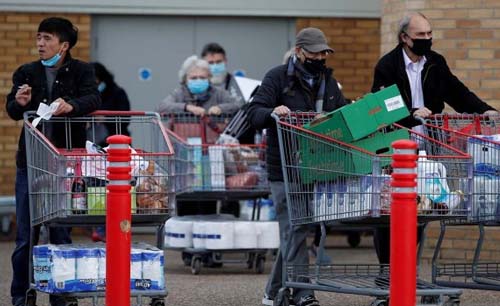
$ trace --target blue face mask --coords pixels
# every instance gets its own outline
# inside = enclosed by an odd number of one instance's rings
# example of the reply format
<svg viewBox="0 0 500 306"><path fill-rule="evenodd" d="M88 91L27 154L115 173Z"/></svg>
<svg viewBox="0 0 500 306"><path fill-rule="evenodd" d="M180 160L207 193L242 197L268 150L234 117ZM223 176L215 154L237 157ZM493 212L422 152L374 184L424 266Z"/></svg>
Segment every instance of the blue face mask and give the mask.
<svg viewBox="0 0 500 306"><path fill-rule="evenodd" d="M226 67L225 62L220 62L222 63L209 64L210 70L213 76L218 76L224 74L226 71Z"/></svg>
<svg viewBox="0 0 500 306"><path fill-rule="evenodd" d="M51 67L55 66L60 59L61 59L61 55L58 53L51 58L47 60L41 60L42 65L46 67Z"/></svg>
<svg viewBox="0 0 500 306"><path fill-rule="evenodd" d="M209 87L209 83L208 79L195 79L193 80L188 80L187 83L187 87L191 94L201 94L207 91L208 87Z"/></svg>
<svg viewBox="0 0 500 306"><path fill-rule="evenodd" d="M101 82L99 83L97 88L100 93L102 93L106 88L106 84L105 82Z"/></svg>

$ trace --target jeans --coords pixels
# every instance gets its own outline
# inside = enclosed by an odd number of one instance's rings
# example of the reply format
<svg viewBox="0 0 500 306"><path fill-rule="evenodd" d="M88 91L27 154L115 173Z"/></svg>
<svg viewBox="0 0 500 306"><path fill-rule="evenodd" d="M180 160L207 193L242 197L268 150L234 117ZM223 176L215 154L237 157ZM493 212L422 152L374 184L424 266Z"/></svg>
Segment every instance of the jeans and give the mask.
<svg viewBox="0 0 500 306"><path fill-rule="evenodd" d="M12 263L13 275L11 286L11 295L13 304L24 298L29 287L30 283L29 275L30 251L30 239L33 238L33 245L36 245L38 242L40 227L38 226L33 229L34 237L31 237L31 223L29 205L28 180L27 168L18 168L16 174L15 192L16 198L16 223L17 227L16 238L16 246L11 259ZM49 234L51 243L58 244L67 244L72 243L70 236L71 228L50 228ZM51 305L55 299L51 296Z"/></svg>
<svg viewBox="0 0 500 306"><path fill-rule="evenodd" d="M273 181L270 184L272 197L276 207L276 216L279 223L280 239L280 247L267 284L265 289L268 296L274 299L283 283L283 259L286 260L287 265L307 265L309 262L307 245L306 240L309 229L305 226L298 226L292 227L289 220L287 203L286 202L285 187L283 182ZM293 289L293 298L296 302L301 298L308 295L313 295L313 291L309 289ZM299 282L306 282L308 280L298 279Z"/></svg>

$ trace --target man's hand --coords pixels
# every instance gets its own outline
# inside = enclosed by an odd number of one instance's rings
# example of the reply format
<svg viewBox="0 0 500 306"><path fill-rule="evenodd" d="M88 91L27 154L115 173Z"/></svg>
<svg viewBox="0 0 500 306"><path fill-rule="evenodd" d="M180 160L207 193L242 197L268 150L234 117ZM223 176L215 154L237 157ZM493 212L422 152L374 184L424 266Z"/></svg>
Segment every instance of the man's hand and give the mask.
<svg viewBox="0 0 500 306"><path fill-rule="evenodd" d="M491 115L492 116L499 115L499 112L495 110L489 110L487 111L486 111L482 114L485 115L489 115L487 116Z"/></svg>
<svg viewBox="0 0 500 306"><path fill-rule="evenodd" d="M73 110L73 106L65 101L64 99L60 98L59 98L52 102L59 102L59 105L53 115L56 116L63 115L61 114L66 114L72 111Z"/></svg>
<svg viewBox="0 0 500 306"><path fill-rule="evenodd" d="M221 108L218 106L213 106L208 109L208 115L220 115L222 112Z"/></svg>
<svg viewBox="0 0 500 306"><path fill-rule="evenodd" d="M433 114L432 113L428 108L424 107L417 109L413 114L414 117L417 117L424 118L428 117Z"/></svg>
<svg viewBox="0 0 500 306"><path fill-rule="evenodd" d="M290 113L290 109L287 106L281 105L275 108L274 107L273 113L274 113L279 116L284 116Z"/></svg>
<svg viewBox="0 0 500 306"><path fill-rule="evenodd" d="M193 113L195 115L199 116L203 116L205 113L205 109L202 107L196 106L191 104L187 104L186 107L186 111Z"/></svg>
<svg viewBox="0 0 500 306"><path fill-rule="evenodd" d="M24 107L31 101L31 94L32 88L27 84L23 84L22 87L21 85L15 95L16 102L21 106Z"/></svg>

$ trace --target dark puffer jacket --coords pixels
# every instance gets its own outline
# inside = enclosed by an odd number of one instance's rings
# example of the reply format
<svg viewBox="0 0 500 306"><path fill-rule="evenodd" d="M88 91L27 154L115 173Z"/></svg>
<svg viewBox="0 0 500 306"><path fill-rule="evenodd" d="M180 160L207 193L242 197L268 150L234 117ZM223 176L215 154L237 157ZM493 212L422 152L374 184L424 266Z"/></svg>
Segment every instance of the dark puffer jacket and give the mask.
<svg viewBox="0 0 500 306"><path fill-rule="evenodd" d="M251 101L248 111L248 118L253 127L257 129L267 128L267 148L266 155L269 181L283 181L276 124L275 120L271 116L274 108L281 105L287 106L292 112L297 111L315 111L315 105L317 89L311 89L303 82L297 69L292 77L288 75L288 64L284 64L270 70L265 76L259 88ZM337 82L332 76L332 70L328 68L325 72L326 77L323 110L326 112L331 111L349 103L344 97L338 86Z"/></svg>

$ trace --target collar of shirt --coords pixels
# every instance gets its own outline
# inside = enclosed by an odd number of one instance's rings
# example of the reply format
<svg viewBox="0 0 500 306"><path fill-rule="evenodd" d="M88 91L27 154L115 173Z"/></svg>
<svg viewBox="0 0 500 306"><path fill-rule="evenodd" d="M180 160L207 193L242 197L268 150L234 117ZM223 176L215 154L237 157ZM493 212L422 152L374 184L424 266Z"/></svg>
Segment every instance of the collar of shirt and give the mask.
<svg viewBox="0 0 500 306"><path fill-rule="evenodd" d="M414 71L412 72L417 72L421 66L422 68L423 66L427 60L425 56L422 56L419 61L415 62L412 61L406 53L406 52L403 48L403 56L405 64L405 68Z"/></svg>

